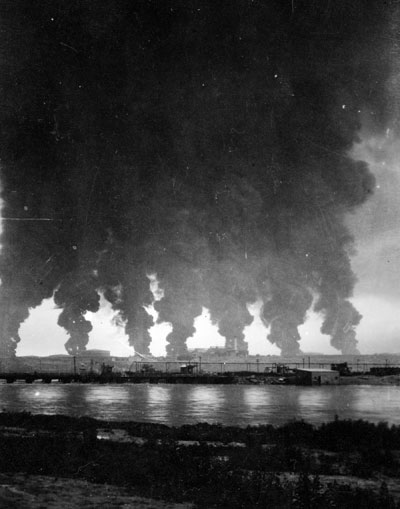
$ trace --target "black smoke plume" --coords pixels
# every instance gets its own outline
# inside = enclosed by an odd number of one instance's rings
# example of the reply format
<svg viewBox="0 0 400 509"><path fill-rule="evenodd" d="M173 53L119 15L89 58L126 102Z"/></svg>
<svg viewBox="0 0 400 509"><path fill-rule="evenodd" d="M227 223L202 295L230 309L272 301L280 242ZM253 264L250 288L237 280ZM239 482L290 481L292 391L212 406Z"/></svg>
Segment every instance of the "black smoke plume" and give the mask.
<svg viewBox="0 0 400 509"><path fill-rule="evenodd" d="M345 215L359 207L373 190L375 181L364 163L352 161L348 153L357 138L363 115L372 117L376 131L383 129L390 115L386 97L387 82L390 71L389 46L394 43L384 35L393 11L391 3L336 0L237 0L221 4L210 0L126 1L57 0L38 2L15 0L1 6L0 146L3 231L0 261L0 297L1 343L9 355L16 351L19 327L31 310L53 294L60 311L59 324L68 331L67 351L76 354L85 349L91 327L84 313L97 310L101 291L119 313L131 343L142 353L149 352L151 319L143 308L152 302L147 274L156 274L166 297L155 304L161 319L174 325L166 348L171 355L186 353L186 340L193 332L193 321L205 305L229 345L246 351L243 330L252 320L246 304L263 299L262 319L270 328L269 339L287 354L299 352L299 328L314 300L316 310L324 316L322 332L331 336L333 346L344 352L356 352L355 329L361 318L350 302L355 281L349 261L353 240L344 223Z"/></svg>

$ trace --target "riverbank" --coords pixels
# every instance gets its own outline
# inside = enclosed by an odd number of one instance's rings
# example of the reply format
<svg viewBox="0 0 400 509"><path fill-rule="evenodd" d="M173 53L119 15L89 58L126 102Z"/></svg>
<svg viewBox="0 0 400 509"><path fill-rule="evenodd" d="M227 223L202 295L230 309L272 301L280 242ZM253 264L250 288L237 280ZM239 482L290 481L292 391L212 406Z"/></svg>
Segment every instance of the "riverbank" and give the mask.
<svg viewBox="0 0 400 509"><path fill-rule="evenodd" d="M344 376L340 377L340 385L363 385L380 386L384 385L399 386L400 384L400 375L376 376L372 375L360 374L361 375Z"/></svg>
<svg viewBox="0 0 400 509"><path fill-rule="evenodd" d="M114 376L109 377L81 375L74 377L70 375L43 375L39 373L34 374L14 373L0 374L0 383L10 385L17 383L31 384L35 383L52 384L83 384L106 385L128 385L147 384L156 385L160 384L177 385L304 385L292 371L281 374L274 373L270 374L247 372L249 373L223 373L192 375L159 373L151 375ZM358 374L354 373L340 377L335 383L341 385L400 385L400 375L374 375L362 373Z"/></svg>
<svg viewBox="0 0 400 509"><path fill-rule="evenodd" d="M353 508L400 507L400 426L375 425L364 421L335 421L316 427L300 421L276 427L270 425L241 428L202 423L177 427L146 423L99 421L91 418L4 413L0 417L0 506L9 508L94 507L176 508L180 507L219 508L254 508L267 506L272 508L329 507ZM107 433L114 436L113 440L106 438ZM67 490L71 494L66 506ZM121 440L124 435L133 440Z"/></svg>
<svg viewBox="0 0 400 509"><path fill-rule="evenodd" d="M12 371L0 372L0 384L12 385L16 383L36 384L41 383L46 385L55 384L67 385L72 384L117 385L163 384L174 385L304 385L312 380L304 380L304 369L301 377L302 370L292 369L282 365L279 370L271 372L257 371L217 371L213 373L197 372L183 373L155 371L116 373L93 373L87 372L73 374L69 373L45 372ZM399 369L386 367L373 371L353 372L347 369L339 376L339 372L334 372L337 378L326 379L326 370L322 368L312 368L315 370L322 369L325 378L322 384L359 385L400 385L400 374Z"/></svg>

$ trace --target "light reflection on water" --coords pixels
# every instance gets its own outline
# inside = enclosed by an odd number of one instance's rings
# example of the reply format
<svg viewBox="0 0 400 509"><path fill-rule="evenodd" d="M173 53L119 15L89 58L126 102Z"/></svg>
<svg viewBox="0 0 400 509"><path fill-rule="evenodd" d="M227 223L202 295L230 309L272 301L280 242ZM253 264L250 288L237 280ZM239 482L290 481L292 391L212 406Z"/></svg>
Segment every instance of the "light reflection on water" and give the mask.
<svg viewBox="0 0 400 509"><path fill-rule="evenodd" d="M221 386L213 386L193 385L186 394L186 407L192 417L198 422L202 421L215 422L219 422L218 416L221 414L221 407L224 403L224 395L222 390L221 392Z"/></svg>
<svg viewBox="0 0 400 509"><path fill-rule="evenodd" d="M398 416L400 405L400 399L399 395L400 391L400 387L381 386L379 391L371 391L369 387L364 386L360 388L358 400L355 401L354 406L357 412L362 412L366 415L365 419L372 420L378 410L383 407L385 408L385 412L397 418L392 422L399 425L400 419ZM380 420L384 421L387 420L383 415ZM394 391L396 391L397 397L394 397Z"/></svg>
<svg viewBox="0 0 400 509"><path fill-rule="evenodd" d="M270 394L267 392L259 390L259 387L255 387L249 386L243 394L243 400L250 412L254 409L260 407L267 406L270 402Z"/></svg>
<svg viewBox="0 0 400 509"><path fill-rule="evenodd" d="M148 385L147 388L147 404L146 409L144 412L148 420L155 422L164 422L168 421L171 405L171 391L169 391L167 386L159 385Z"/></svg>
<svg viewBox="0 0 400 509"><path fill-rule="evenodd" d="M392 424L400 424L400 388L392 386L339 386L317 387L279 386L213 385L151 385L143 384L127 385L45 384L35 383L33 384L0 384L0 409L11 411L29 411L33 413L64 414L75 416L89 416L100 419L115 420L130 420L142 422L157 422L172 425L177 425L204 421L243 426L262 423L280 424L295 419L303 419L314 424L332 420L336 415L341 418L364 419L376 422L386 421Z"/></svg>

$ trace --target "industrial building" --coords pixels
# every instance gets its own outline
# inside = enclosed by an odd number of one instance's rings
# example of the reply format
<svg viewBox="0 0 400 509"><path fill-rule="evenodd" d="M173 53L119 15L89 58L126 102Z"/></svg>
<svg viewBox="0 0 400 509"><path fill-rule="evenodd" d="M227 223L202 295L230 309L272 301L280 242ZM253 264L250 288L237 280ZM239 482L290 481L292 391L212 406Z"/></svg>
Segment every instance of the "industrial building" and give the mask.
<svg viewBox="0 0 400 509"><path fill-rule="evenodd" d="M339 384L339 372L334 370L319 368L303 368L296 370L296 383L302 385L322 385Z"/></svg>

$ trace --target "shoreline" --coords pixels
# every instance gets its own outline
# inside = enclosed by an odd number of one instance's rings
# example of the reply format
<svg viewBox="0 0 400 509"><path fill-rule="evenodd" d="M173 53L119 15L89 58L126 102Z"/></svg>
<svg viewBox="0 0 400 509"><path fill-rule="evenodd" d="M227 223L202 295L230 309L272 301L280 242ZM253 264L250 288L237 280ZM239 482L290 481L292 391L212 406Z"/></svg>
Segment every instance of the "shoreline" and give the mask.
<svg viewBox="0 0 400 509"><path fill-rule="evenodd" d="M128 377L113 376L109 377L95 376L76 376L68 375L63 378L55 374L51 377L38 374L31 375L14 373L0 381L4 385L11 385L15 383L25 382L26 384L41 383L46 385L53 384L64 384L125 385L150 384L154 385L161 384L220 385L289 385L306 386L310 384L296 382L295 376L291 373L276 374L252 373L221 373L197 375L178 375L158 374L153 376L143 375ZM369 385L373 386L384 385L400 386L400 374L380 375L365 373L352 373L348 375L342 375L336 383L324 383L319 385ZM311 384L316 388L319 384Z"/></svg>
<svg viewBox="0 0 400 509"><path fill-rule="evenodd" d="M360 375L344 376L340 377L339 385L369 385L373 386L382 385L400 386L400 375L395 375L379 376L364 374L358 374Z"/></svg>
<svg viewBox="0 0 400 509"><path fill-rule="evenodd" d="M303 421L292 421L280 426L265 425L240 427L201 423L176 427L153 423L119 422L54 415L1 412L0 417L0 501L9 500L7 507L122 507L165 509L239 507L287 507L298 497L308 493L321 502L317 507L328 507L331 502L344 509L352 507L392 507L384 502L390 500L400 503L400 426L338 419L316 426ZM67 486L75 504L65 505Z"/></svg>

